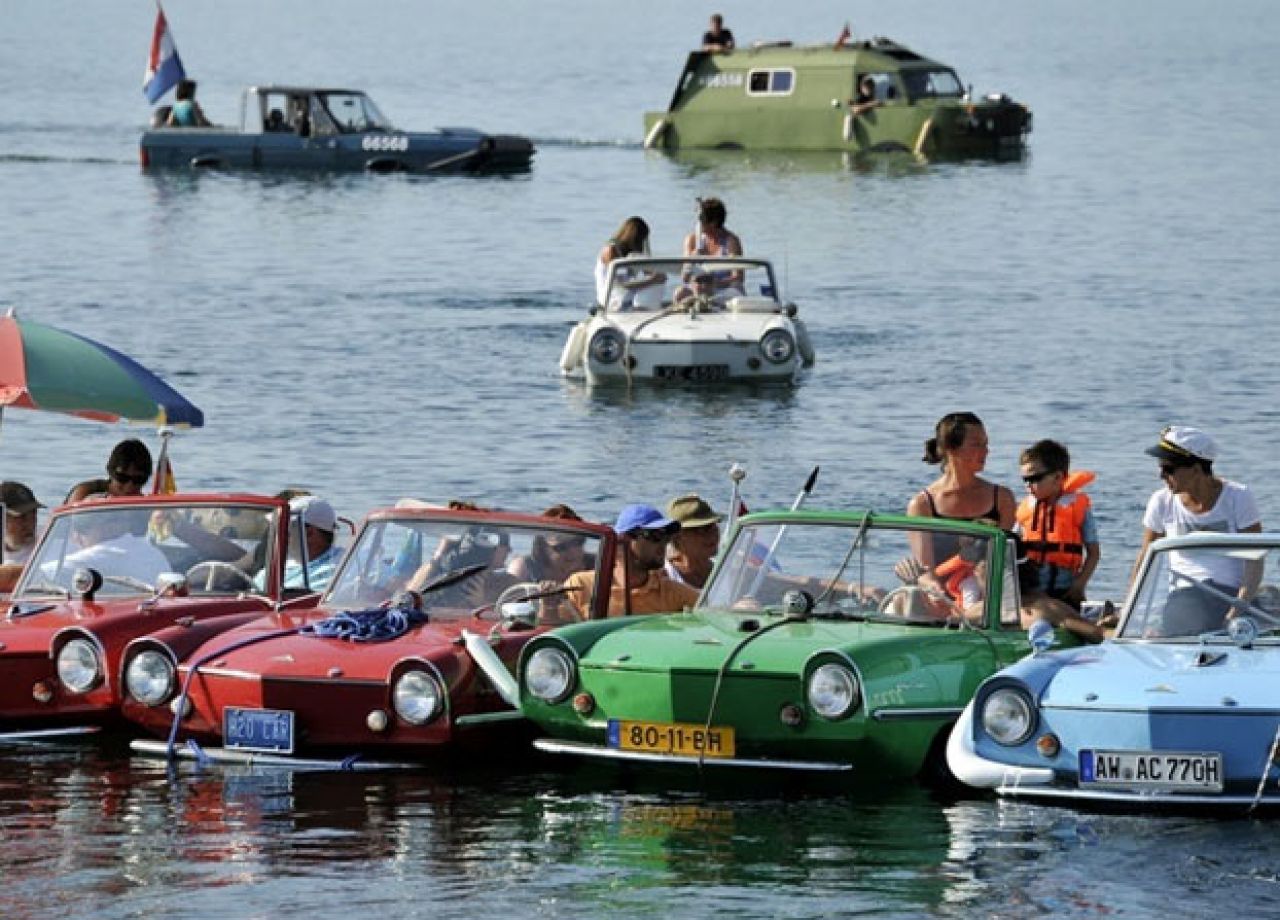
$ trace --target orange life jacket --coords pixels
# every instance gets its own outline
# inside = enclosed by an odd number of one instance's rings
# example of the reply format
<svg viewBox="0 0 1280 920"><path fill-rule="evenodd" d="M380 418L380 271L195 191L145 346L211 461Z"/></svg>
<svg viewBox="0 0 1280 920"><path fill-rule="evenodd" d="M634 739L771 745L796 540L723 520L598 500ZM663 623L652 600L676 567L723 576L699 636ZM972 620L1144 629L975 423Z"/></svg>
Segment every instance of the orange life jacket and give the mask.
<svg viewBox="0 0 1280 920"><path fill-rule="evenodd" d="M1023 499L1016 510L1016 520L1030 559L1043 565L1049 565L1076 573L1083 567L1085 548L1083 540L1084 517L1091 506L1090 497L1079 490L1096 478L1094 473L1087 471L1076 471L1068 474L1064 481L1062 495L1053 503L1042 503L1030 496Z"/></svg>
<svg viewBox="0 0 1280 920"><path fill-rule="evenodd" d="M943 579L943 587L951 597L958 602L963 600L962 583L974 574L976 567L975 563L968 561L957 553L935 568L935 574Z"/></svg>

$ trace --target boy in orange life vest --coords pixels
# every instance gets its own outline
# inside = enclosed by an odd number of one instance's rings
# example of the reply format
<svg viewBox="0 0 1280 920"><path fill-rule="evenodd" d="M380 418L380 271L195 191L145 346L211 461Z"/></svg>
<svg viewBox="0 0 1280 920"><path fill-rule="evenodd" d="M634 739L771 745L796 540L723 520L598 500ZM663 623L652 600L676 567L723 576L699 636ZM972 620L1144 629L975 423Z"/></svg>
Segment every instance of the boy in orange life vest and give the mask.
<svg viewBox="0 0 1280 920"><path fill-rule="evenodd" d="M1038 564L1040 589L1050 597L1058 598L1078 609L1085 598L1086 587L1102 556L1089 497L1079 490L1094 480L1095 474L1085 471L1070 472L1068 448L1058 442L1046 439L1037 442L1023 451L1020 457L1020 473L1029 493L1016 510L1016 526L1027 546L1029 559Z"/></svg>

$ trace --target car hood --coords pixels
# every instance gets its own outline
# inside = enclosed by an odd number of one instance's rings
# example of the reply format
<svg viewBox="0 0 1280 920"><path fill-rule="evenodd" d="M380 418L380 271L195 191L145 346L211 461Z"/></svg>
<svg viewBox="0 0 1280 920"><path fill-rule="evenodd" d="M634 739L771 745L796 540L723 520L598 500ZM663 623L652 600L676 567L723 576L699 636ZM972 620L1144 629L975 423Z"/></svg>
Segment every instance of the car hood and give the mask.
<svg viewBox="0 0 1280 920"><path fill-rule="evenodd" d="M657 319L657 312L626 311L608 313L609 323L628 333L638 326L644 327L634 336L633 343L704 341L737 341L758 339L769 329L779 327L791 330L792 325L787 317L779 313L757 312L759 313L719 311L693 316L686 312L674 312Z"/></svg>
<svg viewBox="0 0 1280 920"><path fill-rule="evenodd" d="M401 660L416 658L437 662L452 661L463 653L459 635L464 628L487 632L493 621L431 621L389 641L359 642L310 634L298 630L331 615L327 611L319 610L287 617L264 617L213 638L191 655L190 660L204 660L202 670L234 672L264 677L301 679L342 677L351 680L385 680L391 668Z"/></svg>
<svg viewBox="0 0 1280 920"><path fill-rule="evenodd" d="M48 652L50 636L64 629L77 628L87 629L104 639L117 633L130 635L162 629L186 617L203 618L216 614L246 611L265 606L265 600L254 598L236 598L212 600L205 598L169 598L152 601L147 595L100 602L54 600L47 603L24 601L8 616L0 619L0 652L11 653Z"/></svg>
<svg viewBox="0 0 1280 920"><path fill-rule="evenodd" d="M1099 646L1082 649L1062 665L1042 695L1041 703L1045 708L1146 709L1221 708L1224 704L1242 709L1276 710L1278 703L1274 690L1280 675L1280 646L1257 646L1248 650L1225 644L1170 644L1143 642L1107 642Z"/></svg>
<svg viewBox="0 0 1280 920"><path fill-rule="evenodd" d="M634 623L601 636L581 657L583 667L608 667L614 670L719 670L734 649L741 646L733 661L733 670L753 670L791 674L800 673L813 654L827 649L838 650L856 659L875 649L882 650L901 645L917 648L956 637L960 634L925 627L849 621L817 620L792 621L774 617L701 611L680 615L636 618Z"/></svg>

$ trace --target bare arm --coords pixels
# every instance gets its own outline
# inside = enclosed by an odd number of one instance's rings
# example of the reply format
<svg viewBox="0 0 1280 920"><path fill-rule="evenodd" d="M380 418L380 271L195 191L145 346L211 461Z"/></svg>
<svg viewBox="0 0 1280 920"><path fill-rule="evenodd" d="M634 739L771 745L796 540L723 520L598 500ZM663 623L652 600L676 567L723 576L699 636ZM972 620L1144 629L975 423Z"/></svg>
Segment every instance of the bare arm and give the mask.
<svg viewBox="0 0 1280 920"><path fill-rule="evenodd" d="M1155 541L1165 536L1164 532L1158 532L1143 528L1144 532L1143 539L1138 552L1137 557L1131 571L1130 580L1130 586L1136 577L1139 565L1144 557L1149 546Z"/></svg>

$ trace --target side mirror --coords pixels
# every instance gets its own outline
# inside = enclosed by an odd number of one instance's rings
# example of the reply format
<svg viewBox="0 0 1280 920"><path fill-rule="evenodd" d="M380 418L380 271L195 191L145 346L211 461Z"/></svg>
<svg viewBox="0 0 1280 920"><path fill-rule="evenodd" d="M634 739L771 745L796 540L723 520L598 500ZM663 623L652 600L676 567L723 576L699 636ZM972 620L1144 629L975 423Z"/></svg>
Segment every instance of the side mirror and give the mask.
<svg viewBox="0 0 1280 920"><path fill-rule="evenodd" d="M82 568L75 571L72 578L72 591L84 601L92 602L97 591L102 587L103 577L98 570L90 568Z"/></svg>
<svg viewBox="0 0 1280 920"><path fill-rule="evenodd" d="M155 590L156 596L167 597L184 597L189 595L188 581L184 574L173 572L164 572L157 575Z"/></svg>
<svg viewBox="0 0 1280 920"><path fill-rule="evenodd" d="M1053 626L1044 620L1038 620L1028 629L1028 641L1033 650L1033 654L1040 654L1049 650L1056 643Z"/></svg>
<svg viewBox="0 0 1280 920"><path fill-rule="evenodd" d="M805 590L794 589L786 592L782 598L782 605L786 615L794 617L805 617L814 607L814 598Z"/></svg>
<svg viewBox="0 0 1280 920"><path fill-rule="evenodd" d="M503 622L508 628L517 629L532 629L537 623L539 605L536 601L528 600L509 601L501 605L499 613Z"/></svg>

